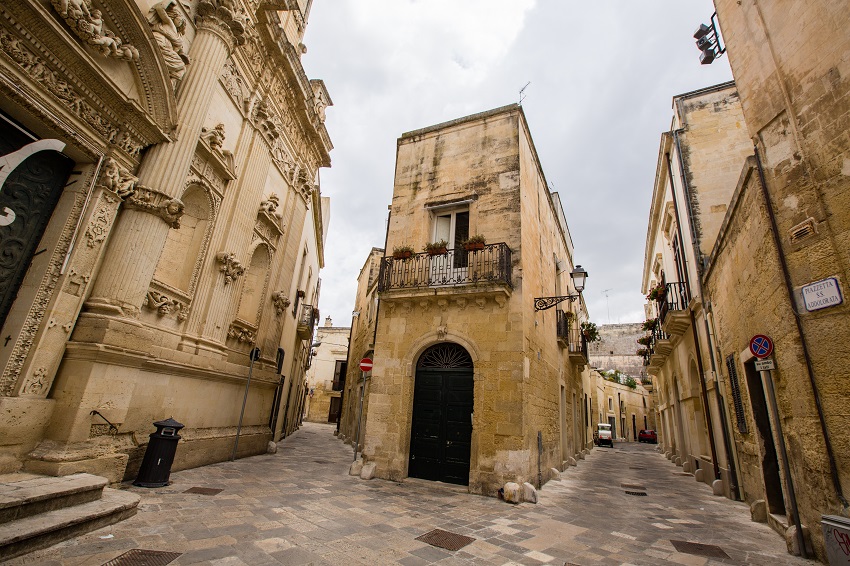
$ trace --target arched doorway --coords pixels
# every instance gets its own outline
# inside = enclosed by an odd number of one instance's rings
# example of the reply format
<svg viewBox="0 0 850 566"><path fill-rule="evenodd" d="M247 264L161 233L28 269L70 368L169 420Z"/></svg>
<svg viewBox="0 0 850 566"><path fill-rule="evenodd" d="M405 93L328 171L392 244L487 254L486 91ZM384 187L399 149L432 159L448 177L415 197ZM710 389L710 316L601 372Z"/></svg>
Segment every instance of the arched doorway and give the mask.
<svg viewBox="0 0 850 566"><path fill-rule="evenodd" d="M468 485L469 481L473 403L473 364L470 355L463 347L453 343L442 343L426 349L418 360L415 377L408 476L463 485Z"/></svg>

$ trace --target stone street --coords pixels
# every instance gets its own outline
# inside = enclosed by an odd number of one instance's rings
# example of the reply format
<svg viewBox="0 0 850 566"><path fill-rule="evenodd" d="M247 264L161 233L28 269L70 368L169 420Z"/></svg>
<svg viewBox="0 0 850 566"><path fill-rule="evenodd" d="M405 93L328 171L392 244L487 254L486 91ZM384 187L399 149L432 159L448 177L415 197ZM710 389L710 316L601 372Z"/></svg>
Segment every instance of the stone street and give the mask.
<svg viewBox="0 0 850 566"><path fill-rule="evenodd" d="M334 437L332 425L305 423L299 431L279 443L278 454L259 456L173 473L171 486L155 489L124 486L143 497L137 516L47 549L11 560L9 565L102 565L135 548L175 554L171 565L208 564L227 566L284 564L289 565L479 564L496 565L687 564L811 564L787 554L784 541L766 525L751 522L747 505L711 495L711 489L666 460L650 445L617 443L613 449L595 447L588 457L542 488L538 504L511 505L495 498L467 494L463 488L419 480L397 483L381 480L365 481L347 474L353 450ZM444 550L416 539L437 528L475 539L457 551Z"/></svg>

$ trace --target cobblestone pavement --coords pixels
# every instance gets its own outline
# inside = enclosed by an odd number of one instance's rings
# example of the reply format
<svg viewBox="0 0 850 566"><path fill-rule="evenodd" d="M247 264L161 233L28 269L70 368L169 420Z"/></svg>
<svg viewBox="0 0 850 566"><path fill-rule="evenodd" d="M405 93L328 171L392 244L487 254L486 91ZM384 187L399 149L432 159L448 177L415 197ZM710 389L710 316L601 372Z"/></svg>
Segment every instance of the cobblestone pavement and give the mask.
<svg viewBox="0 0 850 566"><path fill-rule="evenodd" d="M280 443L278 452L171 474L172 485L157 489L126 487L143 496L138 514L130 519L9 562L13 565L101 565L134 548L181 553L170 565L207 564L226 566L286 564L291 565L379 565L472 564L500 565L729 564L812 564L787 554L784 541L766 525L750 522L748 506L712 495L709 487L687 476L648 445L618 443L614 449L596 447L586 459L543 487L538 504L511 505L490 497L471 495L453 486L418 480L396 483L380 480L365 481L346 474L353 455L351 448L334 438L332 426L306 423L302 429ZM415 539L437 528L476 539L455 553ZM718 546L729 558L713 558L677 551L671 540ZM216 495L185 493L192 487L221 489ZM628 495L625 490L640 492L645 487L646 496Z"/></svg>

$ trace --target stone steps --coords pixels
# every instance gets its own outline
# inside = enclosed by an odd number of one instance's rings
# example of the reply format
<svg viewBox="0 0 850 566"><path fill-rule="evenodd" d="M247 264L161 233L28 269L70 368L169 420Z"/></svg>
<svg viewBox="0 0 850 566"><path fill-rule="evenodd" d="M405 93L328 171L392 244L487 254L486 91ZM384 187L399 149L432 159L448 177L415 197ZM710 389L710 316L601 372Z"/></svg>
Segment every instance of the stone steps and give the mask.
<svg viewBox="0 0 850 566"><path fill-rule="evenodd" d="M107 479L90 474L81 473L62 477L24 476L18 481L7 481L0 484L0 556L7 559L55 544L62 541L122 520L135 514L140 498L137 494L107 488Z"/></svg>

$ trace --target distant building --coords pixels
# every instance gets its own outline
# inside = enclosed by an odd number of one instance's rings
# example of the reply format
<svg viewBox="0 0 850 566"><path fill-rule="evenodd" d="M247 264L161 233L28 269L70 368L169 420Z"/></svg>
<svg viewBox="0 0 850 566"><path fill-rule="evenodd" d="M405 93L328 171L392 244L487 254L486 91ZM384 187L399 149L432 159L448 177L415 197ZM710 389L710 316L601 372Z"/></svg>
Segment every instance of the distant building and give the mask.
<svg viewBox="0 0 850 566"><path fill-rule="evenodd" d="M646 333L642 330L643 322L635 323L611 324L598 326L600 340L588 343L588 353L591 366L603 370L618 370L625 374L640 380L647 376L642 357L635 352L641 347L636 341Z"/></svg>
<svg viewBox="0 0 850 566"><path fill-rule="evenodd" d="M323 326L317 329L312 351L312 363L307 372L307 395L304 419L313 422L337 422L341 412L341 392L345 382L350 327L333 327L331 318L327 317Z"/></svg>
<svg viewBox="0 0 850 566"><path fill-rule="evenodd" d="M583 301L563 302L548 310L535 311L535 298L576 294L569 275L575 268L572 243L557 193L549 191L521 106L511 105L401 135L397 143L397 161L386 256L380 259L378 314L363 447L364 463L374 465L375 476L396 480L409 476L470 486L469 492L493 495L507 482L545 483L550 468L562 468L564 461L591 445L589 379L586 350L576 325L586 318ZM446 248L420 249L442 240ZM357 346L356 356L367 347L368 338ZM475 246L474 235L487 240Z"/></svg>
<svg viewBox="0 0 850 566"><path fill-rule="evenodd" d="M593 370L590 377L594 380L595 388L593 398L596 402L593 426L595 428L598 423L607 423L611 425L613 438L628 441L636 441L639 430L656 429L656 418L652 392L642 386L638 381L633 388L626 384L608 379L597 370Z"/></svg>

